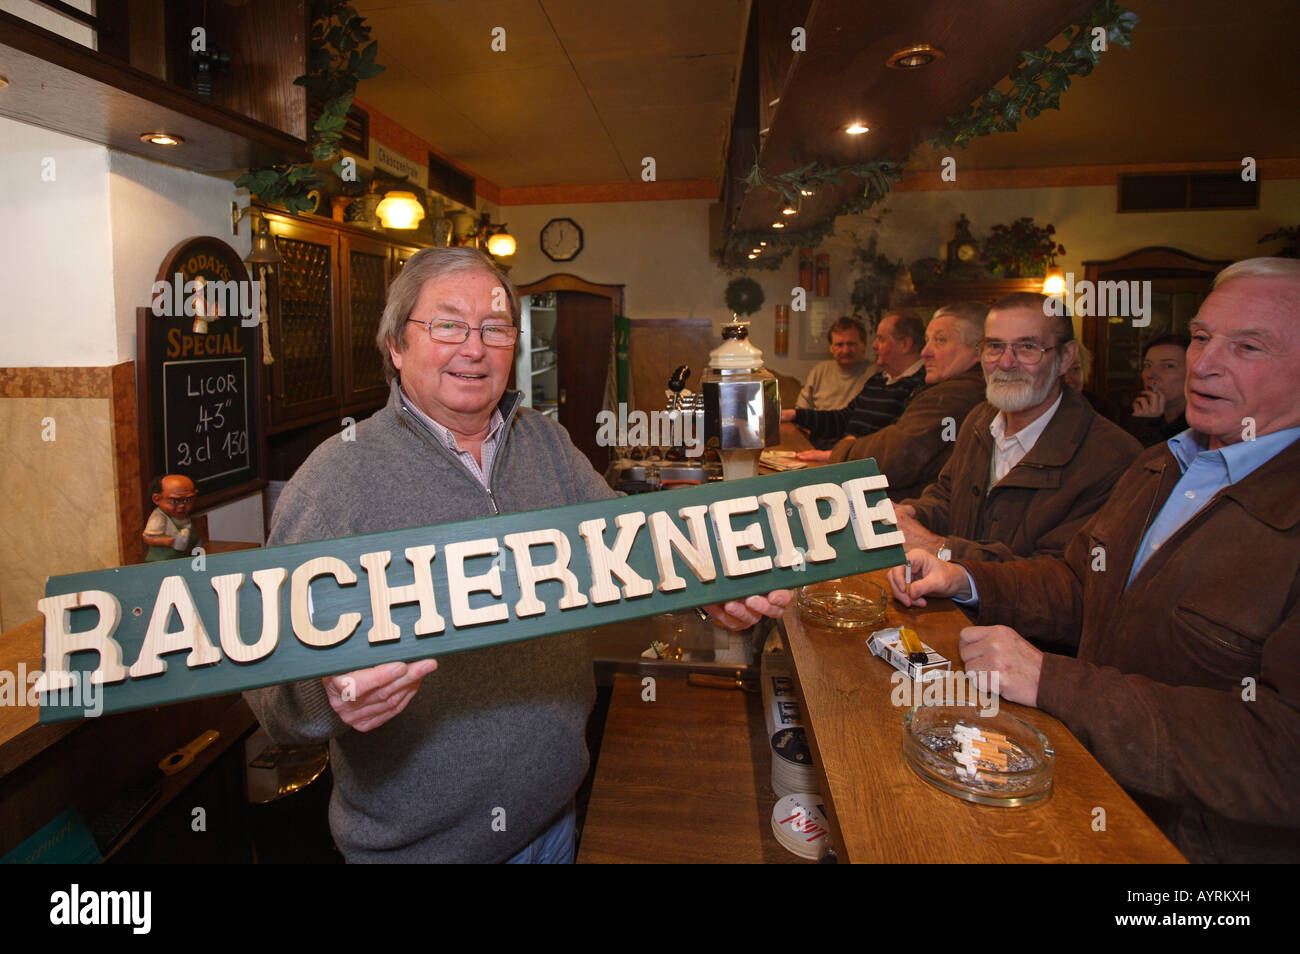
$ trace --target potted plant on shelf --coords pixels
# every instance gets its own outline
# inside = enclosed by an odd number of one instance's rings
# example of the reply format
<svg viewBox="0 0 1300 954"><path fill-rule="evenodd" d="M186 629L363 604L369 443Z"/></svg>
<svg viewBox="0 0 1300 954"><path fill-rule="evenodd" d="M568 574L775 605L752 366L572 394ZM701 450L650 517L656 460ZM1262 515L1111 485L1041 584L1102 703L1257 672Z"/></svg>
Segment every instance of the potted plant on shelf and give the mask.
<svg viewBox="0 0 1300 954"><path fill-rule="evenodd" d="M1008 278L1034 277L1044 275L1049 267L1055 264L1055 256L1065 254L1065 248L1054 240L1055 229L1052 223L1040 228L1030 217L1021 217L1007 225L994 225L984 246L982 260L993 274Z"/></svg>

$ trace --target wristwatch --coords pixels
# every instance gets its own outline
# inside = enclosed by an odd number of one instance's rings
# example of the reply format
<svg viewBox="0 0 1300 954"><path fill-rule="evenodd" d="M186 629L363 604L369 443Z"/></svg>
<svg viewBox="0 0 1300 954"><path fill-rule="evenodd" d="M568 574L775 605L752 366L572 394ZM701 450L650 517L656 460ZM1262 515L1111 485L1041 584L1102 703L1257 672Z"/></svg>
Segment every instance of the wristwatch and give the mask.
<svg viewBox="0 0 1300 954"><path fill-rule="evenodd" d="M952 551L946 544L942 545L937 552L938 559L945 562L950 562L952 558Z"/></svg>

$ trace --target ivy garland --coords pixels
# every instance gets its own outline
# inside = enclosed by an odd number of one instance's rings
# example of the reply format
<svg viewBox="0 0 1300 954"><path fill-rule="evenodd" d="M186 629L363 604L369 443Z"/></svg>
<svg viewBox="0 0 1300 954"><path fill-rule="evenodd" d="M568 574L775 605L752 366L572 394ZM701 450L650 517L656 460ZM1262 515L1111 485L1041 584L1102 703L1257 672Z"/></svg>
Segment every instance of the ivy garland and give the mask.
<svg viewBox="0 0 1300 954"><path fill-rule="evenodd" d="M321 114L314 124L310 153L313 162L325 162L337 156L342 135L359 81L377 76L385 67L376 63L377 41L370 41L370 27L345 0L312 0L312 25L309 72L295 79L293 84L305 87L311 97L324 103ZM309 194L325 185L313 163L277 163L269 167L248 171L235 180L235 186L248 188L250 194L266 203L279 205L294 213L310 211L316 206ZM332 165L336 175L343 176L342 158Z"/></svg>
<svg viewBox="0 0 1300 954"><path fill-rule="evenodd" d="M1046 109L1059 109L1060 94L1069 88L1073 76L1087 76L1100 60L1101 51L1095 48L1094 29L1104 29L1107 44L1115 43L1127 49L1139 17L1113 0L1101 0L1082 23L1067 28L1062 34L1068 45L1057 52L1046 46L1022 53L1022 61L1007 75L1013 87L1006 93L994 88L961 113L946 118L942 130L923 144L943 149L955 145L964 148L975 138L1017 128L1022 116L1032 119ZM724 263L728 253L746 254L761 241L779 254L739 265L723 267L729 272L749 269L776 270L796 247L815 247L833 232L837 217L862 213L886 197L901 177L904 165L916 154L916 148L903 161L875 160L851 165L823 168L816 162L777 176L764 172L757 161L745 180L747 192L764 187L779 193L785 201L797 206L803 193L824 184L839 184L846 175L858 177L866 183L864 191L847 199L831 216L817 225L797 233L781 234L767 229L734 234L721 253Z"/></svg>

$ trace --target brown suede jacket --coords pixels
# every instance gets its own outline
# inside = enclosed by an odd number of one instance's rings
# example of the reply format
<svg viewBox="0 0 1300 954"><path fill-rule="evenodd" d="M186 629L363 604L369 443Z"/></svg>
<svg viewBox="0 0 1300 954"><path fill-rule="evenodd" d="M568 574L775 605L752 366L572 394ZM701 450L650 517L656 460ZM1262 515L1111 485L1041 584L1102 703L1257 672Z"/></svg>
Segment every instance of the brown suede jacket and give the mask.
<svg viewBox="0 0 1300 954"><path fill-rule="evenodd" d="M977 362L970 369L950 379L923 388L914 395L896 422L862 438L845 438L832 449L831 463L872 458L889 482L889 497L895 501L917 496L936 479L952 452L958 431L969 412L984 400L985 384L982 370Z"/></svg>
<svg viewBox="0 0 1300 954"><path fill-rule="evenodd" d="M936 481L918 498L905 501L915 509L915 519L932 532L946 537L954 561L1002 561L1037 555L1059 556L1088 518L1101 507L1120 478L1142 451L1139 442L1117 425L1099 416L1085 398L1066 386L1056 412L1028 454L992 488L988 487L995 443L989 427L999 411L986 402L967 415L952 454Z"/></svg>
<svg viewBox="0 0 1300 954"><path fill-rule="evenodd" d="M1166 445L1148 448L1118 483L1109 501L1071 542L1064 558L1042 557L1008 563L970 563L967 567L979 590L978 624L1008 624L1027 637L1078 640L1078 658L1044 655L1037 705L1062 720L1192 861L1300 861L1300 492L1300 441L1218 494L1149 558L1126 590L1125 583L1143 536L1182 474Z"/></svg>

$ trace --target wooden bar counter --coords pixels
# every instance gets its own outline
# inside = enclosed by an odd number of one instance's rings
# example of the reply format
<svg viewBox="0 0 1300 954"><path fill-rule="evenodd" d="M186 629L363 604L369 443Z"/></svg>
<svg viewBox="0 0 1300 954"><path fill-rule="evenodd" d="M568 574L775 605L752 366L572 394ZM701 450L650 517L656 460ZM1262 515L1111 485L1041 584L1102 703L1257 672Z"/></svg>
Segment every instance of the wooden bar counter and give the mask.
<svg viewBox="0 0 1300 954"><path fill-rule="evenodd" d="M893 668L867 650L866 633L851 634L805 623L791 606L782 623L839 862L959 862L1178 863L1186 860L1063 724L1041 711L999 700L999 706L1043 731L1055 749L1054 788L1048 800L1024 808L1003 808L973 804L940 791L916 775L902 756L904 708L891 703ZM640 680L622 675L616 681L578 861L746 862L801 861L778 845L768 826L776 796L770 786L771 757L757 695L695 688L680 680L658 679L656 703L642 702ZM910 625L960 672L959 633L970 621L949 599L933 599L926 608L907 609L891 600L884 626ZM800 451L811 445L794 424L783 424L781 450ZM884 570L853 579L850 586L873 580L888 590Z"/></svg>
<svg viewBox="0 0 1300 954"><path fill-rule="evenodd" d="M999 707L1043 731L1055 749L1054 789L1049 799L1027 808L1006 808L977 805L946 794L918 777L901 754L905 707L893 706L891 676L896 670L867 650L864 633L848 634L802 621L797 611L787 611L785 627L809 737L840 861L860 862L974 862L1167 863L1184 861L1183 857L1061 722L1040 711L1000 700ZM933 599L926 608L907 608L891 600L885 626L909 625L935 650L952 660L954 671L961 668L957 635L970 621L950 600ZM882 570L851 581L871 580L888 587Z"/></svg>
<svg viewBox="0 0 1300 954"><path fill-rule="evenodd" d="M689 686L684 675L654 678L654 700L648 702L642 676L621 673L616 676L578 855L578 863L811 863L781 848L770 828L771 810L778 798L771 787L769 749L760 696L752 692Z"/></svg>

